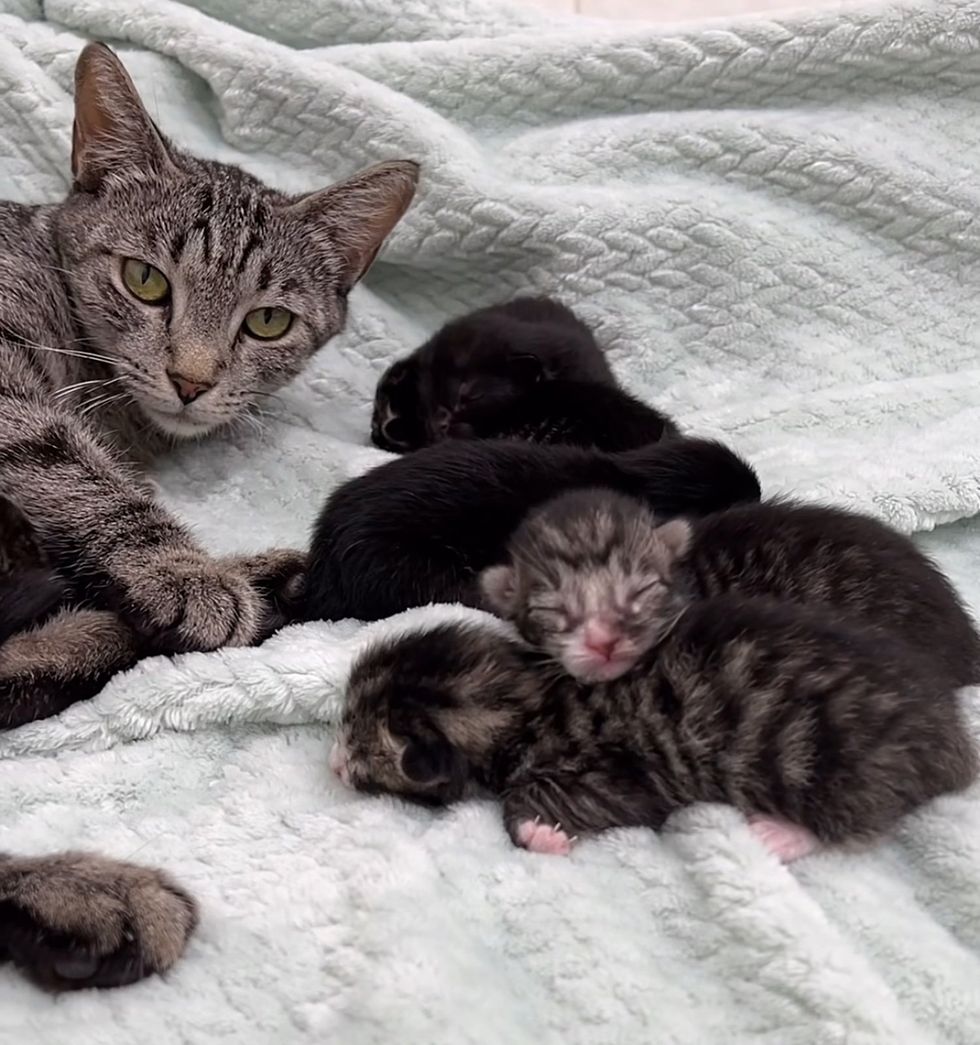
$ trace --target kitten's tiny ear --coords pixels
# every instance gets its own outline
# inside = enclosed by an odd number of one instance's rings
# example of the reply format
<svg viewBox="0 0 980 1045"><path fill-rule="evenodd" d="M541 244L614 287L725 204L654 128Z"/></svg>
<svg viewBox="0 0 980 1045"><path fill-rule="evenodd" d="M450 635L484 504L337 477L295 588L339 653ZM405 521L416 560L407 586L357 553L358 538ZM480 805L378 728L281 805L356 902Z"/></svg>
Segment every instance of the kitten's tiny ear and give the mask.
<svg viewBox="0 0 980 1045"><path fill-rule="evenodd" d="M128 170L148 171L159 174L174 169L165 141L144 108L134 83L115 54L103 43L90 43L82 51L75 68L75 110L71 166L76 187L87 192L96 191L108 175Z"/></svg>
<svg viewBox="0 0 980 1045"><path fill-rule="evenodd" d="M401 767L407 778L416 783L431 784L450 782L458 775L462 756L445 737L434 736L414 736L407 740L401 759Z"/></svg>
<svg viewBox="0 0 980 1045"><path fill-rule="evenodd" d="M498 614L506 618L512 616L516 609L517 600L516 574L513 567L508 565L499 565L485 569L481 574L479 580L480 589L491 608Z"/></svg>
<svg viewBox="0 0 980 1045"><path fill-rule="evenodd" d="M314 220L340 252L344 264L343 281L345 290L349 289L365 275L387 237L404 214L415 195L420 169L415 161L403 160L380 163L356 174L342 182L304 197L291 206L294 212Z"/></svg>
<svg viewBox="0 0 980 1045"><path fill-rule="evenodd" d="M672 558L680 558L688 551L692 536L692 530L689 521L679 518L670 521L658 527L656 533L670 554Z"/></svg>

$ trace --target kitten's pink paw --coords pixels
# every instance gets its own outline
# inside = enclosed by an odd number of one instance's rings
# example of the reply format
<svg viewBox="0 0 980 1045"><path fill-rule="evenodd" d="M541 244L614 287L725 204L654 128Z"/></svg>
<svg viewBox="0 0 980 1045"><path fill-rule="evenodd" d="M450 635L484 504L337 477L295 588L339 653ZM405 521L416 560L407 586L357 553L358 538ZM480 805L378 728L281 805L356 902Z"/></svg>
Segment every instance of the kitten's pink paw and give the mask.
<svg viewBox="0 0 980 1045"><path fill-rule="evenodd" d="M520 845L532 852L556 855L567 855L571 852L573 841L559 826L552 826L533 820L527 820L518 825L516 834Z"/></svg>
<svg viewBox="0 0 980 1045"><path fill-rule="evenodd" d="M758 814L749 817L749 829L767 850L776 856L784 863L789 863L820 849L820 842L808 829L780 818Z"/></svg>

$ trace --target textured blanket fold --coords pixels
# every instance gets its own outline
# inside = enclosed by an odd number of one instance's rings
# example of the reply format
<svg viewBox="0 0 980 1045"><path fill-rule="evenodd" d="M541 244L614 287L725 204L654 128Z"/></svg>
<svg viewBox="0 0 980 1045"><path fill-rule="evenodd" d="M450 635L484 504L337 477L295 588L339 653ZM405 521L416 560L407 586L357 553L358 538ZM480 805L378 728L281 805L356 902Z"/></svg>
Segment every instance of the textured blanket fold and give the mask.
<svg viewBox="0 0 980 1045"><path fill-rule="evenodd" d="M408 156L424 164L419 198L364 285L351 296L351 323L266 416L264 433L181 450L157 474L165 497L215 552L304 542L320 501L335 484L385 459L366 444L371 393L380 370L450 315L524 291L557 293L593 324L623 379L694 431L723 436L756 463L767 489L871 510L906 530L927 529L980 511L980 189L980 1L914 2L749 22L656 28L555 18L490 0L256 0L0 0L0 174L5 197L50 201L67 189L72 64L84 38L114 42L162 128L188 149L240 164L285 190L313 189L374 160ZM466 611L429 607L364 629L353 621L288 629L261 648L147 661L62 717L0 736L0 848L27 852L81 845L167 866L201 897L205 918L187 958L170 976L118 992L51 1000L0 970L0 1040L77 1041L99 1044L192 1042L499 1043L977 1042L980 1015L980 796L978 790L931 805L874 853L824 853L786 871L754 846L740 817L724 807L691 808L662 833L614 832L557 861L512 850L492 803L463 805L440 815L343 793L326 772L325 753L350 657L372 637ZM980 605L980 533L965 522L922 538Z"/></svg>

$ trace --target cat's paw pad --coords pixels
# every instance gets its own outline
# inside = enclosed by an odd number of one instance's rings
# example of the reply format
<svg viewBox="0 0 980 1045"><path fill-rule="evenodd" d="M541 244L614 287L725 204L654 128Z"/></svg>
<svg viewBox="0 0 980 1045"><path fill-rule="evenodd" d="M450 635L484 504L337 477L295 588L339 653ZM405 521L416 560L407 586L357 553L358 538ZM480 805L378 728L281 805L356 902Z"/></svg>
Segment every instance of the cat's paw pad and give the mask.
<svg viewBox="0 0 980 1045"><path fill-rule="evenodd" d="M182 954L197 922L196 906L190 896L160 871L84 853L68 853L36 859L10 860L0 867L5 888L0 901L0 951L38 985L53 990L122 986L170 968Z"/></svg>
<svg viewBox="0 0 980 1045"><path fill-rule="evenodd" d="M213 650L225 646L249 645L261 637L266 602L246 573L234 564L212 559L205 554L182 551L163 551L149 560L128 564L119 582L123 591L122 614L156 651L167 653Z"/></svg>
<svg viewBox="0 0 980 1045"><path fill-rule="evenodd" d="M561 829L560 825L549 825L536 820L526 820L517 825L516 836L519 845L532 852L554 855L569 855L575 842Z"/></svg>
<svg viewBox="0 0 980 1045"><path fill-rule="evenodd" d="M756 839L770 852L784 863L789 863L805 856L820 848L820 841L806 828L783 819L759 814L749 817L749 829Z"/></svg>

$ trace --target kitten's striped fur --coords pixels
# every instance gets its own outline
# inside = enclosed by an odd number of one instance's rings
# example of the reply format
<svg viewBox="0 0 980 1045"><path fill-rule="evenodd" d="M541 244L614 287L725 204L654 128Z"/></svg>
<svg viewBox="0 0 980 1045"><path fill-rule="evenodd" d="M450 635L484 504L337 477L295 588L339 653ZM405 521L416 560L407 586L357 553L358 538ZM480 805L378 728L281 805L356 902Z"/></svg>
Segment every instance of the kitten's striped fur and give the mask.
<svg viewBox="0 0 980 1045"><path fill-rule="evenodd" d="M832 844L875 839L919 805L943 793L964 788L977 776L977 755L953 694L913 652L873 632L839 624L828 610L729 595L692 603L669 635L626 676L587 687L500 631L469 625L448 625L391 640L366 651L352 670L333 766L352 786L436 804L457 801L474 782L501 797L506 828L519 845L537 819L575 836L619 826L659 827L674 810L698 801L729 802L745 813L777 816Z"/></svg>

